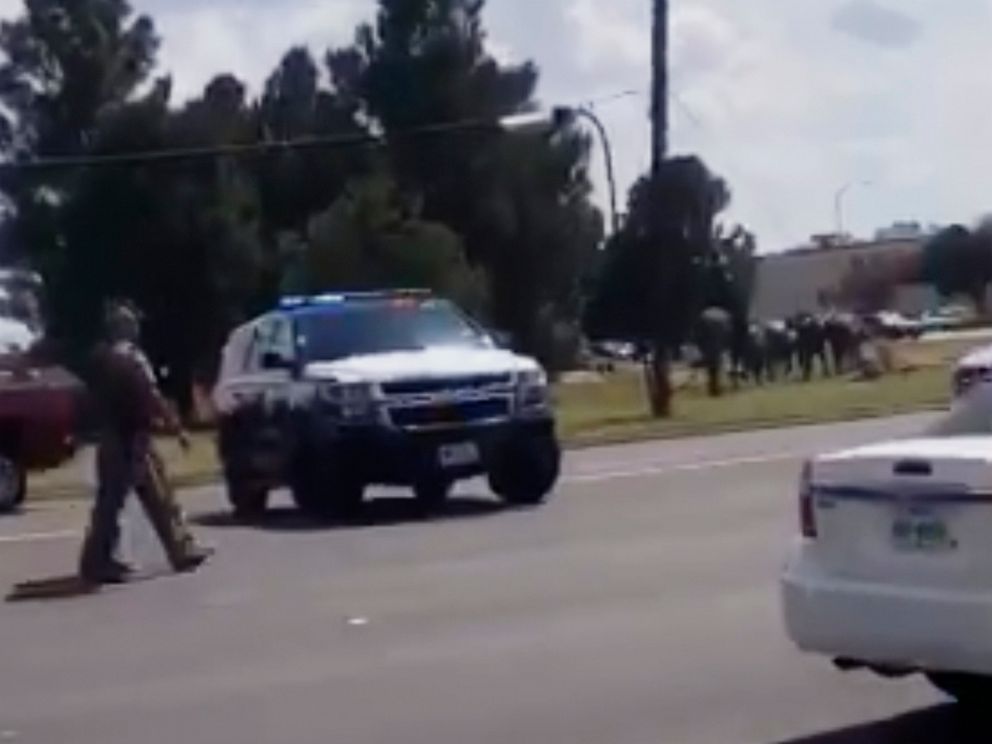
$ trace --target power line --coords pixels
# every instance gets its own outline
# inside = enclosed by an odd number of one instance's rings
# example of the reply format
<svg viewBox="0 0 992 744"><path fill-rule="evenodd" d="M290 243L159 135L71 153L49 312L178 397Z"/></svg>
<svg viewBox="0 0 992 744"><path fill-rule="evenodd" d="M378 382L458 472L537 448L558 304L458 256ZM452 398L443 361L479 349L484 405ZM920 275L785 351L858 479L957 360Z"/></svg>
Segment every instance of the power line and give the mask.
<svg viewBox="0 0 992 744"><path fill-rule="evenodd" d="M101 155L47 157L21 162L0 163L0 171L32 172L50 170L131 165L149 165L192 160L277 154L281 152L368 146L384 146L395 140L433 136L455 132L484 131L502 131L502 122L523 117L508 117L504 119L472 119L429 125L383 135L364 132L358 134L296 138L264 142L139 151Z"/></svg>
<svg viewBox="0 0 992 744"><path fill-rule="evenodd" d="M716 134L689 106L677 91L671 90L670 96L684 116L690 121L697 130L705 133ZM764 215L769 218L781 232L788 232L781 214L777 208L772 208L770 203L766 199L766 194L759 189L754 192L754 198ZM741 173L747 172L739 167L740 163L737 159L736 154L732 154L731 148L725 147L718 135L713 137L713 144L717 145L720 152L729 165Z"/></svg>
<svg viewBox="0 0 992 744"><path fill-rule="evenodd" d="M477 118L427 125L384 135L365 132L348 135L305 137L251 143L163 149L92 155L43 157L28 161L0 163L0 172L33 172L51 170L118 166L152 165L195 160L270 155L285 152L333 148L364 147L379 147L387 145L390 141L462 132L512 130L514 126L540 115L520 114L497 119ZM631 89L606 95L581 104L592 107L608 104L627 97L641 95L643 91Z"/></svg>

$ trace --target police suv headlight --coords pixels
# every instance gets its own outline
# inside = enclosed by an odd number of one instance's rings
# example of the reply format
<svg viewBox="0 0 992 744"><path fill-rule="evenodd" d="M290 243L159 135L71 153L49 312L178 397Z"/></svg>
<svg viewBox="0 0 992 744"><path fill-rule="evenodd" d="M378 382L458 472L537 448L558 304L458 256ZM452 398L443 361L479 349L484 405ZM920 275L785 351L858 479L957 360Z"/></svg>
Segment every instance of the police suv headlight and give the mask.
<svg viewBox="0 0 992 744"><path fill-rule="evenodd" d="M516 395L517 411L524 413L545 412L550 406L550 395L547 375L543 370L537 369L518 373L516 380Z"/></svg>
<svg viewBox="0 0 992 744"><path fill-rule="evenodd" d="M369 419L375 414L375 401L373 385L366 383L328 383L321 388L321 400L343 419L351 421Z"/></svg>

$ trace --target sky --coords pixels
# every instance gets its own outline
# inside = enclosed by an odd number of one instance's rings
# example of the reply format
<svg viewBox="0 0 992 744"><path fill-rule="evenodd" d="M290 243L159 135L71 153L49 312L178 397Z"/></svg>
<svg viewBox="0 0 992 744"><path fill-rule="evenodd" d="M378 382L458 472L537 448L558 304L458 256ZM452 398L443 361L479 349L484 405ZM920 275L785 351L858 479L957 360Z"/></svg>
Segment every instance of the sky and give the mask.
<svg viewBox="0 0 992 744"><path fill-rule="evenodd" d="M859 237L900 219L928 223L973 222L992 208L992 105L989 38L992 31L992 0L670 0L672 11L672 154L698 154L730 184L734 201L725 219L742 222L757 233L762 252L778 251L804 243L812 235L835 230L835 194L846 185L842 224ZM535 61L542 73L538 99L546 106L592 102L609 131L616 152L621 204L632 181L649 167L650 0L489 0L486 11L489 49L502 62ZM257 89L287 47L307 43L318 55L329 46L349 42L356 24L374 14L375 0L131 0L138 10L152 14L163 37L162 68L172 72L177 100L196 93L214 73L231 71ZM598 152L592 166L599 202L606 206L604 167ZM0 0L0 17L17 12L21 0Z"/></svg>

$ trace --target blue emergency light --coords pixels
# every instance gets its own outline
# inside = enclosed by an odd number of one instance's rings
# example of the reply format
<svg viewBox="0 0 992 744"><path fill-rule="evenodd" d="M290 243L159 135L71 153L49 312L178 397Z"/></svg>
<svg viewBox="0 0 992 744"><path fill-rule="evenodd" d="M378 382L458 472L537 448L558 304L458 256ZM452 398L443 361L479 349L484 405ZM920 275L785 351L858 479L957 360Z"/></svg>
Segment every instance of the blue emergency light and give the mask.
<svg viewBox="0 0 992 744"><path fill-rule="evenodd" d="M414 289L404 289L400 290L388 290L361 292L327 293L311 296L289 296L282 298L279 302L279 309L290 310L327 305L339 305L344 303L366 301L413 300L418 300L430 299L433 295L430 290Z"/></svg>

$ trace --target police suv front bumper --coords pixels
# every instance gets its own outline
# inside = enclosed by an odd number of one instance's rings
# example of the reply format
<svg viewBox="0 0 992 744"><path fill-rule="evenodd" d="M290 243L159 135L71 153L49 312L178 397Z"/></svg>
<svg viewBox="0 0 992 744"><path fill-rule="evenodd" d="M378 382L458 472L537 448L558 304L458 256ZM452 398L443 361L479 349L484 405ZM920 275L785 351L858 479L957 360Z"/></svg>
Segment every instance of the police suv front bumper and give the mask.
<svg viewBox="0 0 992 744"><path fill-rule="evenodd" d="M453 482L483 475L491 471L503 451L510 446L520 447L531 441L535 447L552 445L557 447L554 420L549 416L536 418L512 419L473 426L407 430L379 425L318 425L317 431L311 431L310 447L320 456L332 459L337 467L367 484L407 486L429 479L439 479Z"/></svg>

